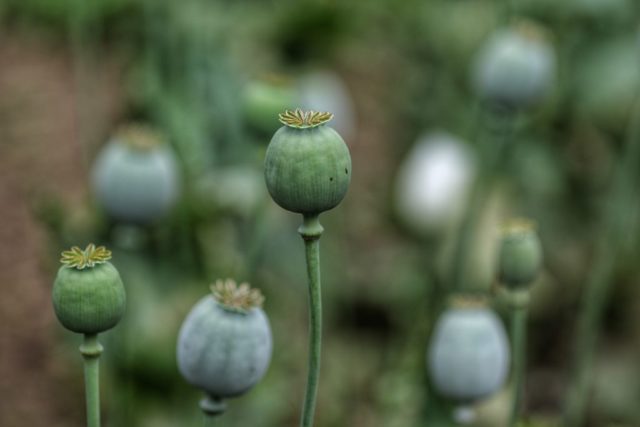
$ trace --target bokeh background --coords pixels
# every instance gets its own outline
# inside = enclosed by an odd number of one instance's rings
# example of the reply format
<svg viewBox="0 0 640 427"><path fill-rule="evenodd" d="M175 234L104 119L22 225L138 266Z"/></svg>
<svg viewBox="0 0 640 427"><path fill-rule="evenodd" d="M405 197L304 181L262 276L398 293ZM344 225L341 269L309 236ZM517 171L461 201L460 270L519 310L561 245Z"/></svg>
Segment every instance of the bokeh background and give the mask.
<svg viewBox="0 0 640 427"><path fill-rule="evenodd" d="M527 426L561 426L576 352L576 326L585 298L596 298L604 304L587 408L588 426L640 426L640 298L638 254L638 158L628 157L627 144L634 140L633 107L640 89L640 5L632 0L515 0L353 1L93 0L1 0L0 13L0 426L82 426L85 419L79 337L64 331L55 318L49 296L61 249L93 242L111 247L128 292L127 314L119 326L104 335L105 351L102 364L103 412L105 426L150 427L199 425L198 393L182 381L175 364L176 336L184 316L215 279L231 277L262 289L274 336L274 357L266 378L249 394L232 402L220 426L296 426L306 377L307 307L303 246L296 231L300 218L277 207L269 197L262 179L262 161L280 109L302 106L334 112L333 125L347 141L353 160L352 184L344 203L321 217L326 230L321 242L325 321L323 363L317 414L317 426L392 427L451 425L450 405L431 390L424 360L430 332L449 291L455 248L464 222L474 225L462 282L467 290L495 295L495 254L500 225L513 215L535 219L545 252L545 268L533 289L524 412ZM165 216L131 224L114 218L96 194L93 173L102 148L130 122L154 127L175 163L179 195ZM494 33L525 21L554 52L555 68L547 89L533 104L509 113L486 106L473 82L476 59ZM479 406L478 426L505 426L511 397L507 388ZM599 270L610 287L601 295L585 297L586 284ZM489 173L482 159L503 142L507 147ZM478 202L469 202L474 182L486 176ZM495 297L495 310L506 318L507 306Z"/></svg>

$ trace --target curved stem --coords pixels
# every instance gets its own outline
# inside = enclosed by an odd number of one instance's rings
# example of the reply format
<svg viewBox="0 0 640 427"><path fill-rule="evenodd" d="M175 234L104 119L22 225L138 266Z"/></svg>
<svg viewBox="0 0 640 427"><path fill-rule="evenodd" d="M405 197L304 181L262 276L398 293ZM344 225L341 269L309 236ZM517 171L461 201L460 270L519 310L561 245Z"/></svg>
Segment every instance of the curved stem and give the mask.
<svg viewBox="0 0 640 427"><path fill-rule="evenodd" d="M84 360L85 387L86 399L87 427L100 427L100 408L99 385L99 358L104 348L99 344L97 334L85 334L83 343L79 348Z"/></svg>
<svg viewBox="0 0 640 427"><path fill-rule="evenodd" d="M305 215L303 223L298 230L305 243L306 261L309 286L309 322L310 326L309 343L308 375L306 391L300 426L305 427L311 427L313 423L320 369L321 349L322 321L321 288L319 242L323 229L319 222L318 215Z"/></svg>
<svg viewBox="0 0 640 427"><path fill-rule="evenodd" d="M527 310L527 306L518 306L513 308L511 315L511 325L513 362L512 369L514 391L509 426L514 427L517 425L521 408L524 385L526 360Z"/></svg>

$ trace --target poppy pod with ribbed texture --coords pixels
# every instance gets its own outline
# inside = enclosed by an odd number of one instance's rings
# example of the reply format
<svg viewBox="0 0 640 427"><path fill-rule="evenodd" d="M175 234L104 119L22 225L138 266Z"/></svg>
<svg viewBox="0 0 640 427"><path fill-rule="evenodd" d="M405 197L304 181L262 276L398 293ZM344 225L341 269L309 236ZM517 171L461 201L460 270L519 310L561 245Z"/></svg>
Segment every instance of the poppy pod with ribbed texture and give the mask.
<svg viewBox="0 0 640 427"><path fill-rule="evenodd" d="M85 250L75 247L63 253L61 262L64 264L59 270L53 286L53 303L56 316L64 327L74 332L86 334L96 334L110 329L116 325L124 314L126 302L125 290L117 269L108 261L112 255L105 247L96 247L91 243Z"/></svg>
<svg viewBox="0 0 640 427"><path fill-rule="evenodd" d="M286 210L307 215L315 215L331 209L339 204L345 196L350 182L351 174L351 160L348 148L341 136L333 129L326 124L333 116L329 113L296 110L286 112L280 115L280 120L284 125L274 135L267 149L265 161L265 178L268 190L275 202Z"/></svg>
<svg viewBox="0 0 640 427"><path fill-rule="evenodd" d="M184 321L179 334L177 349L177 360L179 369L184 378L192 385L201 389L210 397L217 400L233 397L243 394L256 385L266 372L270 362L272 350L272 337L268 319L260 307L263 300L261 293L245 284L237 285L233 280L217 281L212 288L213 295L204 296L193 308Z"/></svg>

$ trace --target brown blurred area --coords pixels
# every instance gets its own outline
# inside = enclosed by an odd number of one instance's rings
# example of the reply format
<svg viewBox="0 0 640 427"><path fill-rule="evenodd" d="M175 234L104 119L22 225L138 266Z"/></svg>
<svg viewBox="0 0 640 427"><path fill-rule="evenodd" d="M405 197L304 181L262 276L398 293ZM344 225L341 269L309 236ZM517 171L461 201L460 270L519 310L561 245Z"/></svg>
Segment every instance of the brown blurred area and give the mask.
<svg viewBox="0 0 640 427"><path fill-rule="evenodd" d="M78 111L88 118L86 134L89 139L102 134L116 115L121 105L120 85L116 64L107 64L92 80L91 96L102 111L86 109L76 103L75 94L74 64L68 51L58 44L24 34L0 32L0 174L0 287L2 291L0 304L0 426L63 426L82 425L83 409L75 403L82 400L81 370L76 369L80 359L60 363L59 358L68 357L68 352L61 352L55 338L59 332L50 301L50 292L55 264L43 265L43 260L51 259L46 232L37 217L36 199L72 206L86 199L86 165L78 136Z"/></svg>

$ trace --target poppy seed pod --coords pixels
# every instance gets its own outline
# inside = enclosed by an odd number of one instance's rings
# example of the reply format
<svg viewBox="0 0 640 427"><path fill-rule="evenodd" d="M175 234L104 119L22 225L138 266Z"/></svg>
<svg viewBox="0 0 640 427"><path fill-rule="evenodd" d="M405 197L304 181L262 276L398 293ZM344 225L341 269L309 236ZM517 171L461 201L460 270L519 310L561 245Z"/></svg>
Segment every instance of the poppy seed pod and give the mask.
<svg viewBox="0 0 640 427"><path fill-rule="evenodd" d="M489 396L498 391L503 385L507 376L510 359L508 340L502 323L494 313L480 302L465 299L461 299L443 313L436 323L427 356L427 364L434 387L442 395L462 405L470 404Z"/></svg>
<svg viewBox="0 0 640 427"><path fill-rule="evenodd" d="M475 173L475 160L471 151L466 144L454 136L444 132L432 132L421 136L400 166L396 180L394 201L398 215L411 230L424 235L443 231L454 224L461 218Z"/></svg>
<svg viewBox="0 0 640 427"><path fill-rule="evenodd" d="M217 282L212 288L213 294L202 298L190 312L184 321L179 334L177 349L177 358L179 370L187 382L205 391L208 396L216 400L238 396L248 391L264 376L270 361L272 350L272 338L269 323L264 311L260 307L264 299L258 290L249 288L247 284L236 285L233 280Z"/></svg>
<svg viewBox="0 0 640 427"><path fill-rule="evenodd" d="M96 334L112 328L118 323L124 313L126 302L125 290L119 274L115 267L107 261L112 257L110 251L103 247L96 247L91 243L85 250L75 247L68 251L63 252L61 261L64 265L59 270L53 286L53 303L56 316L64 327L74 332L86 334Z"/></svg>
<svg viewBox="0 0 640 427"><path fill-rule="evenodd" d="M278 129L277 115L284 110L291 108L297 104L298 97L294 86L285 77L277 76L269 76L261 80L255 80L247 83L242 94L242 99L244 114L250 126L257 131L268 135Z"/></svg>
<svg viewBox="0 0 640 427"><path fill-rule="evenodd" d="M497 104L512 108L522 108L534 103L547 93L554 79L556 64L555 54L551 46L545 41L541 30L532 23L520 23L517 27L500 31L491 36L479 53L474 65L472 78L474 87L480 97Z"/></svg>
<svg viewBox="0 0 640 427"><path fill-rule="evenodd" d="M119 221L145 224L153 222L166 214L173 205L178 195L178 176L176 160L173 153L161 143L159 136L146 127L133 125L124 128L102 149L95 162L93 173L93 188L98 201L109 215Z"/></svg>
<svg viewBox="0 0 640 427"><path fill-rule="evenodd" d="M539 273L542 263L542 247L534 226L530 221L522 219L517 219L506 225L502 234L499 253L498 270L498 278L500 282L508 288L519 289L526 287L531 284Z"/></svg>
<svg viewBox="0 0 640 427"><path fill-rule="evenodd" d="M286 210L307 215L317 214L331 209L339 204L346 194L351 179L351 159L347 146L339 134L326 124L332 117L332 114L297 110L294 112L288 111L280 115L280 120L284 125L274 135L267 149L265 160L265 178L268 191L276 203Z"/></svg>

